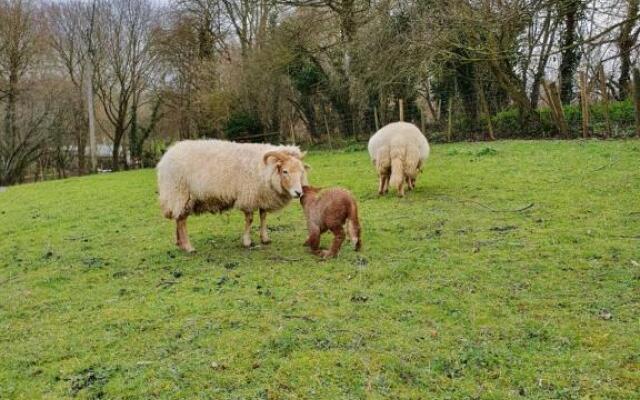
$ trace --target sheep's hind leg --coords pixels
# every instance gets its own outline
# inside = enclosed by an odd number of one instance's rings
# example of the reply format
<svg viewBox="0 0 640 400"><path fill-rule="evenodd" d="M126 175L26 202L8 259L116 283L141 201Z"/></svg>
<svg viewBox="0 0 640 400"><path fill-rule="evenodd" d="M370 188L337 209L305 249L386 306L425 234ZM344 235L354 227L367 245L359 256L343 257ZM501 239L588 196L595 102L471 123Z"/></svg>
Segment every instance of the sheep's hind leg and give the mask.
<svg viewBox="0 0 640 400"><path fill-rule="evenodd" d="M177 244L179 248L185 251L190 253L195 251L189 240L186 223L187 216L181 217L176 220L176 232Z"/></svg>
<svg viewBox="0 0 640 400"><path fill-rule="evenodd" d="M380 194L382 195L387 193L388 191L390 177L387 173L387 175L383 175L381 178L381 190Z"/></svg>
<svg viewBox="0 0 640 400"><path fill-rule="evenodd" d="M323 252L322 256L325 258L335 257L338 253L340 249L345 238L345 234L344 230L342 226L330 230L334 233L334 238L330 250Z"/></svg>
<svg viewBox="0 0 640 400"><path fill-rule="evenodd" d="M384 193L384 182L385 178L383 174L380 174L379 177L379 186L378 193L379 195L383 195Z"/></svg>
<svg viewBox="0 0 640 400"><path fill-rule="evenodd" d="M265 244L269 244L271 243L271 239L269 238L268 231L266 223L267 211L263 209L260 209L260 233L261 243Z"/></svg>
<svg viewBox="0 0 640 400"><path fill-rule="evenodd" d="M246 211L244 212L245 216L245 225L244 232L242 238L242 243L244 247L248 248L250 247L252 243L251 238L251 230L253 219L253 211L248 212Z"/></svg>

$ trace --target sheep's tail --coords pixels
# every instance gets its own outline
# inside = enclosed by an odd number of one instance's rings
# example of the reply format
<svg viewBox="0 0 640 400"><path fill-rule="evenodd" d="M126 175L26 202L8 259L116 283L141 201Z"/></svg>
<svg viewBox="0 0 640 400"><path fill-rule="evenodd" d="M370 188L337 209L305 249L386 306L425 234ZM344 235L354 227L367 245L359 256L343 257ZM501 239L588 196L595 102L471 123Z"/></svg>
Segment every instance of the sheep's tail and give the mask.
<svg viewBox="0 0 640 400"><path fill-rule="evenodd" d="M353 201L350 206L349 213L347 219L347 227L350 238L355 247L356 252L362 250L361 227L359 221L357 205L355 201Z"/></svg>

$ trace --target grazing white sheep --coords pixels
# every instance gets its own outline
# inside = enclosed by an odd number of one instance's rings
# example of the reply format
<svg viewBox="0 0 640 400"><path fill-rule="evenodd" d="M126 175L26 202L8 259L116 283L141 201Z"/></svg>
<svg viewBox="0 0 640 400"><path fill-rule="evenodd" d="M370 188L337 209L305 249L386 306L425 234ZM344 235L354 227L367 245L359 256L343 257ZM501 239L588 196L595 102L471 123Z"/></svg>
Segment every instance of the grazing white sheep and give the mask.
<svg viewBox="0 0 640 400"><path fill-rule="evenodd" d="M418 173L421 169L422 165L429 155L430 149L427 140L420 130L414 124L403 122L396 122L384 126L371 137L368 143L368 150L373 163L376 167L379 177L379 194L381 195L387 192L390 185L397 189L399 197L404 195L404 183L406 182L409 190L414 189Z"/></svg>
<svg viewBox="0 0 640 400"><path fill-rule="evenodd" d="M266 223L266 214L280 209L289 203L292 198L299 198L302 193L302 185L308 184L305 171L306 165L301 161L304 155L297 146L276 146L268 144L246 144L217 140L189 140L176 143L164 154L157 167L160 204L165 217L176 220L176 240L179 247L187 252L195 251L188 238L186 219L191 214L198 214L206 212L217 213L233 208L243 211L245 215L245 226L242 242L246 248L252 244L250 233L255 209L260 211L260 235L262 243L270 243Z"/></svg>

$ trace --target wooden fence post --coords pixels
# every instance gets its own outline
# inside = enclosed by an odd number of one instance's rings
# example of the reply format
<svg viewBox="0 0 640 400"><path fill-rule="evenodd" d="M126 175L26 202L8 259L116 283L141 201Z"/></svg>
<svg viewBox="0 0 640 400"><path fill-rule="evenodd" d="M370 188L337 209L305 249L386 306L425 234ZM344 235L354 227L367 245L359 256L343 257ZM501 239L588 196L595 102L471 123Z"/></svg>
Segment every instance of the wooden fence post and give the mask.
<svg viewBox="0 0 640 400"><path fill-rule="evenodd" d="M486 100L484 93L484 89L478 83L477 87L477 91L479 95L480 105L482 113L486 117L487 121L487 126L489 133L489 137L491 141L495 140L495 137L492 124L490 112Z"/></svg>
<svg viewBox="0 0 640 400"><path fill-rule="evenodd" d="M377 108L378 107L374 106L374 118L376 133L380 128L378 113Z"/></svg>
<svg viewBox="0 0 640 400"><path fill-rule="evenodd" d="M603 103L606 126L605 138L608 138L612 136L612 132L611 125L609 109L609 101L606 83L606 75L604 69L603 64L600 64L599 69L599 80L602 99Z"/></svg>
<svg viewBox="0 0 640 400"><path fill-rule="evenodd" d="M323 112L323 115L326 132L328 139L330 149L332 150L332 144L331 135L327 119L326 114L326 112Z"/></svg>
<svg viewBox="0 0 640 400"><path fill-rule="evenodd" d="M447 141L450 142L452 137L452 108L453 100L450 96L449 100L448 109L448 124L447 137Z"/></svg>
<svg viewBox="0 0 640 400"><path fill-rule="evenodd" d="M580 80L580 97L582 120L582 128L583 138L587 138L590 136L589 129L590 109L589 111L589 101L588 80L585 72L581 70L579 74Z"/></svg>
<svg viewBox="0 0 640 400"><path fill-rule="evenodd" d="M637 68L633 68L633 96L635 108L635 116L636 132L636 136L640 138L640 70Z"/></svg>
<svg viewBox="0 0 640 400"><path fill-rule="evenodd" d="M549 83L543 80L543 85L544 89L547 99L547 103L549 104L554 122L559 132L563 137L568 138L569 136L569 130L568 125L565 118L564 113L561 102L557 84L554 82Z"/></svg>
<svg viewBox="0 0 640 400"><path fill-rule="evenodd" d="M404 121L404 112L403 99L399 99L398 103L399 105L399 121Z"/></svg>

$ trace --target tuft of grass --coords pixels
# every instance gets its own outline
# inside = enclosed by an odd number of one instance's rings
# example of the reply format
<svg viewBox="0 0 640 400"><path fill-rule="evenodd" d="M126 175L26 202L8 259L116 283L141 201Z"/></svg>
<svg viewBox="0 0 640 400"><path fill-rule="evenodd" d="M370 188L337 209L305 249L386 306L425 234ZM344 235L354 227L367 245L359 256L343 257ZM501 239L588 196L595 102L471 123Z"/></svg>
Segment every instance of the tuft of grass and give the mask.
<svg viewBox="0 0 640 400"><path fill-rule="evenodd" d="M376 196L377 180L366 151L316 152L308 156L315 186L346 186L359 198L365 251L359 255L346 245L336 260L319 261L302 246L306 233L300 206L296 203L269 218L273 244L245 250L239 245L243 221L241 213L190 218L188 227L198 254L184 254L173 247L174 225L160 217L153 170L118 173L11 187L0 196L0 398L174 398L256 399L421 398L591 398L636 399L640 385L640 295L640 161L637 141L512 141L487 144L458 143L434 146L416 190L404 198Z"/></svg>

